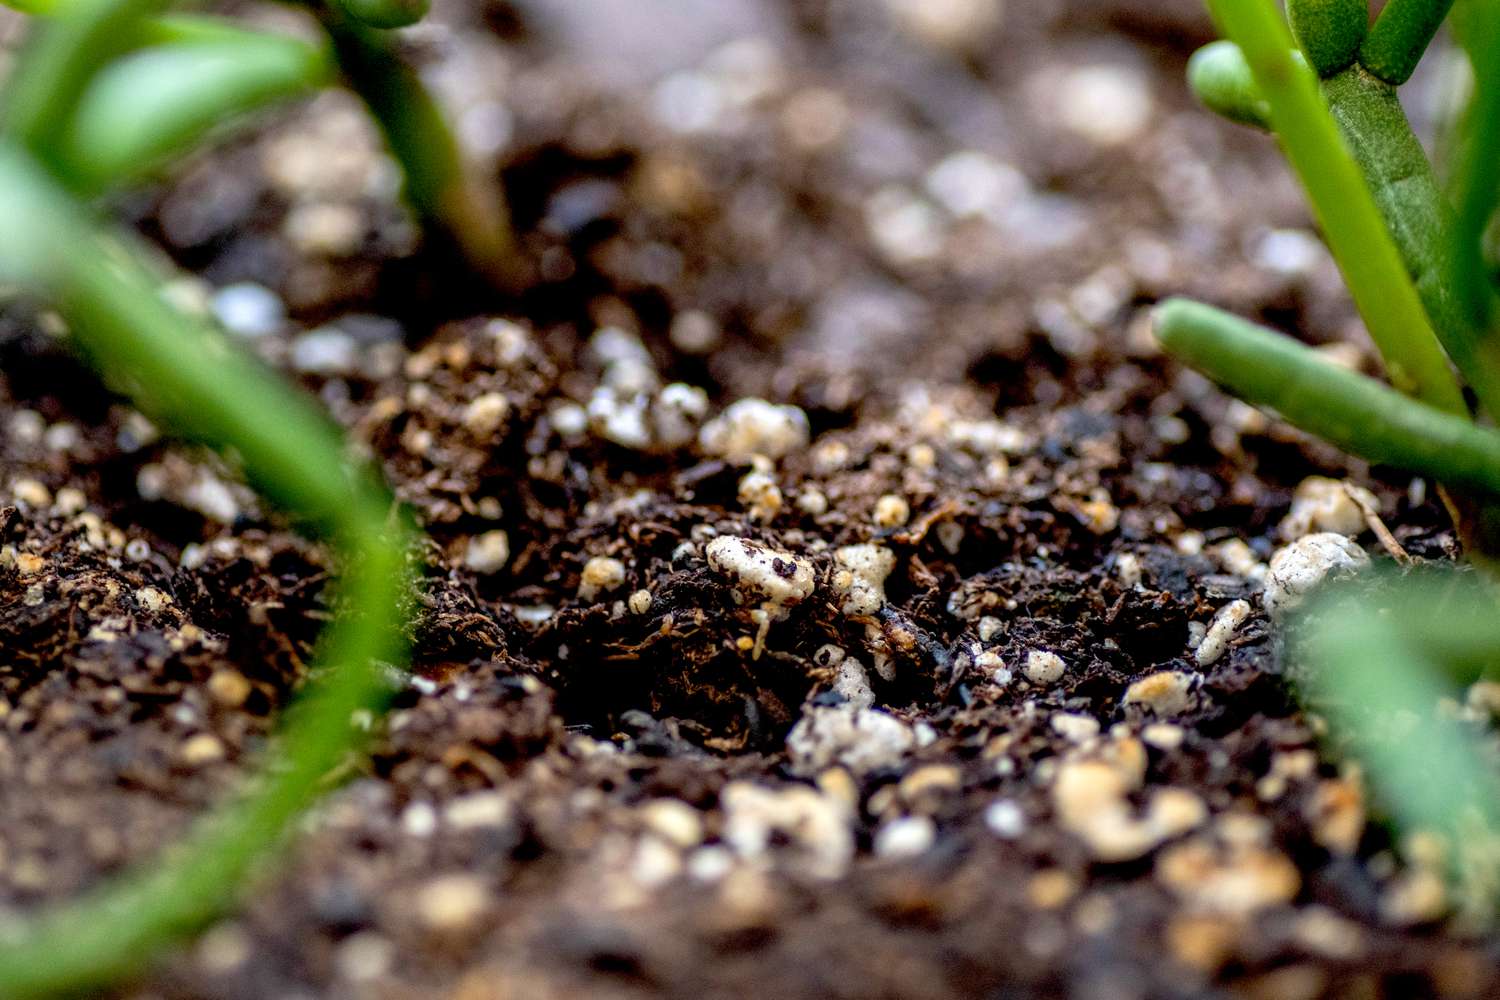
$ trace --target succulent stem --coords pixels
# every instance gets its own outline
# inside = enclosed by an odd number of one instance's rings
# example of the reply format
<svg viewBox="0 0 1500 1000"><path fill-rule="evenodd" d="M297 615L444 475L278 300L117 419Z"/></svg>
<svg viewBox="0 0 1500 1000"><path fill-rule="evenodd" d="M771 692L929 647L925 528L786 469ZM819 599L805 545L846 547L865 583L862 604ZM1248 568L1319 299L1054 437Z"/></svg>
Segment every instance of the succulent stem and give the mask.
<svg viewBox="0 0 1500 1000"><path fill-rule="evenodd" d="M1476 426L1465 417L1407 398L1375 380L1341 367L1293 339L1200 303L1175 298L1158 307L1155 330L1165 349L1251 404L1272 409L1290 423L1368 461L1390 465L1455 486L1500 498L1500 432Z"/></svg>
<svg viewBox="0 0 1500 1000"><path fill-rule="evenodd" d="M1311 72L1294 58L1288 27L1272 0L1210 0L1210 7L1228 37L1239 46L1270 109L1270 118L1287 156L1301 180L1335 258L1343 272L1362 317L1384 359L1392 385L1443 411L1466 415L1467 408L1404 265L1358 167L1345 146Z"/></svg>
<svg viewBox="0 0 1500 1000"><path fill-rule="evenodd" d="M1377 77L1389 84L1399 86L1409 79L1454 4L1454 0L1390 0L1365 38L1359 54L1360 63Z"/></svg>
<svg viewBox="0 0 1500 1000"><path fill-rule="evenodd" d="M1287 0L1286 9L1293 35L1316 73L1323 79L1350 66L1357 56L1369 26L1369 12L1367 0Z"/></svg>

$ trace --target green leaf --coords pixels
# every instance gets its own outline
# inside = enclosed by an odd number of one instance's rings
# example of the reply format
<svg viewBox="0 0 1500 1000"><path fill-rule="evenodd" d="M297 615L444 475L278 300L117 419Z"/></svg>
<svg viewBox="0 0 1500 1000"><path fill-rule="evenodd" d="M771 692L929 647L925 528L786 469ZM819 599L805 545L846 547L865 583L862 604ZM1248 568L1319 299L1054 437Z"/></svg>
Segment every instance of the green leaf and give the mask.
<svg viewBox="0 0 1500 1000"><path fill-rule="evenodd" d="M421 20L430 9L430 0L336 0L339 6L353 19L368 26L381 29L393 29L408 26Z"/></svg>
<svg viewBox="0 0 1500 1000"><path fill-rule="evenodd" d="M1453 5L1455 0L1389 0L1362 45L1359 57L1362 65L1373 74L1388 83L1399 86L1409 79Z"/></svg>
<svg viewBox="0 0 1500 1000"><path fill-rule="evenodd" d="M90 194L144 176L234 118L270 103L309 93L329 82L333 70L325 51L291 38L241 32L239 39L175 43L138 51L118 60L99 73L84 94L59 144L59 170L73 188Z"/></svg>
<svg viewBox="0 0 1500 1000"><path fill-rule="evenodd" d="M44 22L10 77L4 103L3 130L47 164L55 164L56 147L78 101L97 72L119 53L131 47L142 19L160 9L167 0L75 0L60 17Z"/></svg>
<svg viewBox="0 0 1500 1000"><path fill-rule="evenodd" d="M1328 77L1346 68L1354 62L1369 26L1369 12L1367 0L1287 0L1287 12L1293 34L1312 67L1320 77Z"/></svg>
<svg viewBox="0 0 1500 1000"><path fill-rule="evenodd" d="M458 141L438 105L417 74L400 59L387 34L374 31L330 8L322 14L340 70L351 88L359 94L380 127L392 155L403 168L407 197L417 212L451 236L471 263L498 287L513 290L524 281L504 194L496 175L484 173L466 161Z"/></svg>
<svg viewBox="0 0 1500 1000"><path fill-rule="evenodd" d="M1201 303L1173 298L1156 309L1156 336L1168 351L1253 405L1269 408L1295 426L1369 461L1391 465L1454 486L1500 497L1500 432L1475 426L1469 420L1406 397L1375 380L1341 367L1291 338Z"/></svg>
<svg viewBox="0 0 1500 1000"><path fill-rule="evenodd" d="M1228 40L1220 40L1201 47L1189 60L1187 74L1190 89L1207 108L1233 121L1266 130L1270 129L1270 108L1256 85L1249 66L1238 46Z"/></svg>

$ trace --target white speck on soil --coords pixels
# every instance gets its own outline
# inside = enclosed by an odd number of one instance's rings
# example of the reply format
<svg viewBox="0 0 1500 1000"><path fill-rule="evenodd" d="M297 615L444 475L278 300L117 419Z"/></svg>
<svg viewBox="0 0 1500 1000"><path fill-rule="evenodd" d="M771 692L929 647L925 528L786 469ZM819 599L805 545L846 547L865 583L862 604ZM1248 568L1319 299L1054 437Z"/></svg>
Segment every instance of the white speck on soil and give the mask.
<svg viewBox="0 0 1500 1000"><path fill-rule="evenodd" d="M415 907L418 918L429 930L449 933L467 930L483 916L489 905L489 894L484 884L476 876L465 874L451 874L435 878L421 886L415 894Z"/></svg>
<svg viewBox="0 0 1500 1000"><path fill-rule="evenodd" d="M875 854L883 859L896 860L919 856L931 848L936 840L936 825L929 816L905 816L889 821L876 832L873 845Z"/></svg>
<svg viewBox="0 0 1500 1000"><path fill-rule="evenodd" d="M1187 709L1191 703L1193 676L1179 671L1160 671L1139 679L1129 686L1124 697L1124 704L1143 708L1163 717L1179 714Z"/></svg>
<svg viewBox="0 0 1500 1000"><path fill-rule="evenodd" d="M595 601L600 594L616 590L626 582L626 570L624 564L614 557L599 556L590 559L585 565L582 572L578 593L580 599L586 601Z"/></svg>
<svg viewBox="0 0 1500 1000"><path fill-rule="evenodd" d="M1068 713L1059 713L1051 717L1050 725L1053 730L1071 743L1083 744L1100 733L1099 721L1090 716Z"/></svg>
<svg viewBox="0 0 1500 1000"><path fill-rule="evenodd" d="M1031 650L1027 654L1024 670L1025 676L1031 683L1044 686L1054 684L1062 678L1065 672L1065 664L1062 658L1055 653L1043 650Z"/></svg>
<svg viewBox="0 0 1500 1000"><path fill-rule="evenodd" d="M721 837L734 853L745 860L759 860L769 853L777 840L784 840L791 853L790 861L814 877L830 879L839 878L847 871L855 846L846 808L835 800L806 785L789 785L771 789L744 780L727 784L720 794L720 802L725 812Z"/></svg>
<svg viewBox="0 0 1500 1000"><path fill-rule="evenodd" d="M464 564L470 569L482 575L489 575L499 572L509 562L510 552L509 538L506 531L497 529L480 534L471 538L466 545L464 556Z"/></svg>
<svg viewBox="0 0 1500 1000"><path fill-rule="evenodd" d="M851 657L846 657L838 662L833 690L844 697L849 705L857 711L872 708L875 702L875 695L871 687L866 668L857 660Z"/></svg>
<svg viewBox="0 0 1500 1000"><path fill-rule="evenodd" d="M841 610L847 616L870 616L877 613L886 601L884 583L895 567L895 554L891 549L875 544L859 544L841 547L835 554L836 569L833 578L833 590L846 596Z"/></svg>
<svg viewBox="0 0 1500 1000"><path fill-rule="evenodd" d="M713 570L733 578L742 594L762 600L761 607L775 620L783 620L791 608L810 597L815 590L816 580L811 562L787 552L774 550L754 541L733 537L718 537L709 542L705 549L707 561Z"/></svg>
<svg viewBox="0 0 1500 1000"><path fill-rule="evenodd" d="M788 735L785 743L795 772L804 774L815 773L835 764L842 764L857 774L896 764L916 745L916 737L911 727L901 720L878 709L859 709L850 704L833 707L808 707Z"/></svg>
<svg viewBox="0 0 1500 1000"><path fill-rule="evenodd" d="M989 804L984 813L984 820L987 828L996 836L1002 839L1011 840L1019 838L1025 831L1027 826L1024 813L1018 804L1010 800L1002 799Z"/></svg>
<svg viewBox="0 0 1500 1000"><path fill-rule="evenodd" d="M1249 616L1252 609L1248 602L1241 600L1236 600L1221 608L1208 627L1195 653L1197 663L1201 666L1207 666L1216 662L1227 649L1229 641L1237 629Z"/></svg>
<svg viewBox="0 0 1500 1000"><path fill-rule="evenodd" d="M264 337L280 332L286 322L286 308L279 296L268 288L252 282L244 282L225 286L214 293L210 301L210 309L217 320L229 333L248 339Z"/></svg>
<svg viewBox="0 0 1500 1000"><path fill-rule="evenodd" d="M807 447L810 435L809 421L799 407L776 405L761 399L747 398L733 403L718 417L705 424L699 435L699 444L706 454L733 460L744 460L761 454L775 462L790 453Z"/></svg>
<svg viewBox="0 0 1500 1000"><path fill-rule="evenodd" d="M1054 81L1053 102L1061 124L1070 131L1103 147L1121 146L1136 139L1149 124L1154 110L1154 102L1145 76L1134 67L1109 63L1076 66L1064 72L1059 80Z"/></svg>
<svg viewBox="0 0 1500 1000"><path fill-rule="evenodd" d="M1353 574L1370 565L1370 559L1361 547L1341 534L1319 533L1306 536L1277 551L1270 561L1262 601L1267 612L1277 618L1299 605L1308 593L1328 578Z"/></svg>
<svg viewBox="0 0 1500 1000"><path fill-rule="evenodd" d="M911 514L910 506L906 500L900 496L888 494L880 497L876 502L873 513L873 520L877 527L885 529L893 529L903 526L909 521Z"/></svg>
<svg viewBox="0 0 1500 1000"><path fill-rule="evenodd" d="M1326 477L1312 476L1302 481L1295 490L1289 512L1278 527L1278 533L1285 541L1294 541L1308 535L1325 532L1353 536L1361 534L1366 528L1364 513L1356 496L1372 509L1378 509L1378 499L1368 490Z"/></svg>
<svg viewBox="0 0 1500 1000"><path fill-rule="evenodd" d="M290 361L293 368L299 372L335 376L350 375L356 370L358 362L358 351L354 339L337 328L323 327L298 336L291 344Z"/></svg>

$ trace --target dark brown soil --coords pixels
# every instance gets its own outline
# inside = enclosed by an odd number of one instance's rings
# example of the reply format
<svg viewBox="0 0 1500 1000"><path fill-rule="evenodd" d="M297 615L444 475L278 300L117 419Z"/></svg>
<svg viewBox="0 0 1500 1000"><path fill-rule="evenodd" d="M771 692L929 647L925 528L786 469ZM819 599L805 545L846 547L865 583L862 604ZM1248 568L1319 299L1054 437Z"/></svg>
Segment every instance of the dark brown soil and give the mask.
<svg viewBox="0 0 1500 1000"><path fill-rule="evenodd" d="M1462 927L1417 845L1394 845L1354 768L1318 744L1321 722L1296 708L1257 582L1299 482L1318 474L1369 486L1393 535L1418 559L1452 555L1442 509L1415 483L1358 465L1246 409L1158 355L1149 338L1149 305L1166 294L1190 293L1299 332L1367 365L1357 322L1274 148L1193 108L1181 82L1184 59L1210 32L1196 4L1077 0L1005 5L1003 21L945 49L898 25L893 4L815 0L501 4L451 6L411 37L413 57L444 73L481 133L501 100L513 118L501 158L537 286L516 301L485 292L439 246L418 247L351 102L326 95L113 208L176 258L185 302L249 280L276 291L292 317L252 346L302 380L374 455L430 533L412 679L369 762L352 761L278 870L252 889L243 906L122 995L161 997L888 997L1493 996L1500 992L1500 939ZM262 507L216 458L162 439L73 359L45 311L12 301L0 318L0 920L70 896L167 844L254 764L325 620L323 553ZM810 436L770 464L662 432L643 446L602 423L629 408L627 380L701 387L710 419L747 396L800 407ZM713 538L751 538L812 572L812 593L763 624L757 594L707 559ZM895 556L881 603L846 614L839 550L870 542ZM848 723L867 696L893 740L787 742L798 720ZM1254 608L1217 659L1195 657L1196 630L1241 598ZM840 682L831 645L867 667L868 693ZM504 530L510 557L489 567L473 539ZM1033 652L1061 656L1060 680L1027 672ZM595 425L572 426L593 399Z"/></svg>

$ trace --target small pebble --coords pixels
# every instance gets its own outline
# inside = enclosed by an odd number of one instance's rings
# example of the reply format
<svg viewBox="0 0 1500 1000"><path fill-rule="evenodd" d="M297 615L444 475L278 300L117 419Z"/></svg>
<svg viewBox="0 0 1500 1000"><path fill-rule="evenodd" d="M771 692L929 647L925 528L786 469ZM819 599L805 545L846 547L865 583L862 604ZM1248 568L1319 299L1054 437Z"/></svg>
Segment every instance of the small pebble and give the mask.
<svg viewBox="0 0 1500 1000"><path fill-rule="evenodd" d="M929 816L904 816L888 822L877 831L874 840L874 851L877 856L892 860L910 858L920 855L931 849L936 840L936 825Z"/></svg>
<svg viewBox="0 0 1500 1000"><path fill-rule="evenodd" d="M1295 541L1308 535L1325 532L1353 536L1361 534L1366 528L1364 512L1356 497L1372 509L1378 510L1378 500L1369 490L1326 477L1312 476L1302 481L1295 490L1289 512L1278 527L1278 532L1285 541Z"/></svg>
<svg viewBox="0 0 1500 1000"><path fill-rule="evenodd" d="M973 50L983 45L1001 23L1005 8L1004 0L885 0L885 4L897 26L911 37L934 48L963 52Z"/></svg>
<svg viewBox="0 0 1500 1000"><path fill-rule="evenodd" d="M701 813L686 803L678 799L656 798L640 807L639 813L644 825L667 842L681 849L690 849L698 846L704 840L704 828Z"/></svg>
<svg viewBox="0 0 1500 1000"><path fill-rule="evenodd" d="M238 708L244 704L252 692L252 685L239 671L225 668L211 674L207 683L207 688L210 695L217 703L228 708Z"/></svg>
<svg viewBox="0 0 1500 1000"><path fill-rule="evenodd" d="M230 333L248 339L264 337L277 333L284 327L287 318L285 305L275 292L259 284L246 282L228 285L215 292L210 300L210 310L223 328Z"/></svg>
<svg viewBox="0 0 1500 1000"><path fill-rule="evenodd" d="M1150 123L1154 102L1145 76L1133 67L1106 63L1079 66L1066 72L1057 85L1055 96L1061 123L1071 131L1103 147L1121 146L1139 137Z"/></svg>
<svg viewBox="0 0 1500 1000"><path fill-rule="evenodd" d="M505 567L510 557L510 547L507 531L497 529L471 537L465 548L464 563L467 568L482 575L490 575L498 572Z"/></svg>
<svg viewBox="0 0 1500 1000"><path fill-rule="evenodd" d="M738 485L737 498L740 503L747 511L752 519L763 522L769 522L779 513L783 505L783 494L772 477L761 472L751 472L742 477Z"/></svg>
<svg viewBox="0 0 1500 1000"><path fill-rule="evenodd" d="M1182 713L1191 705L1192 676L1178 671L1160 671L1139 679L1130 685L1124 696L1124 703L1144 708L1160 716L1169 716Z"/></svg>
<svg viewBox="0 0 1500 1000"><path fill-rule="evenodd" d="M1026 822L1024 812L1014 801L1002 799L992 803L985 809L984 820L987 827L994 835L1002 839L1011 840L1019 838L1026 831Z"/></svg>
<svg viewBox="0 0 1500 1000"><path fill-rule="evenodd" d="M827 497L820 491L813 488L803 490L797 497L797 507L804 513L814 517L819 517L826 513L829 507Z"/></svg>
<svg viewBox="0 0 1500 1000"><path fill-rule="evenodd" d="M847 704L831 708L813 707L806 710L786 738L786 746L794 768L799 773L818 773L837 763L858 774L898 764L916 745L916 735L906 723L879 709L860 708Z"/></svg>
<svg viewBox="0 0 1500 1000"><path fill-rule="evenodd" d="M464 410L463 423L467 429L479 437L487 437L502 427L512 407L506 396L498 392L487 392L470 401Z"/></svg>
<svg viewBox="0 0 1500 1000"><path fill-rule="evenodd" d="M1307 595L1326 579L1353 574L1370 565L1370 558L1361 547L1342 534L1320 533L1305 536L1277 551L1270 561L1262 601L1267 612L1275 618L1300 605Z"/></svg>
<svg viewBox="0 0 1500 1000"><path fill-rule="evenodd" d="M429 930L446 933L461 932L471 927L485 914L490 902L488 890L477 877L466 874L452 874L438 877L421 886L415 893L415 907L418 918Z"/></svg>
<svg viewBox="0 0 1500 1000"><path fill-rule="evenodd" d="M1052 652L1043 650L1033 650L1028 652L1024 668L1024 674L1029 681L1038 685L1051 685L1060 680L1065 673L1065 664L1061 657Z"/></svg>
<svg viewBox="0 0 1500 1000"><path fill-rule="evenodd" d="M687 310L674 317L669 333L669 338L674 347L689 355L704 355L712 353L718 346L721 340L722 332L716 320L708 313L697 310Z"/></svg>
<svg viewBox="0 0 1500 1000"><path fill-rule="evenodd" d="M293 369L299 372L331 376L348 376L357 369L359 352L354 339L340 330L331 327L317 329L299 336L291 343L290 362Z"/></svg>
<svg viewBox="0 0 1500 1000"><path fill-rule="evenodd" d="M874 507L873 520L877 527L885 529L892 529L903 526L909 521L911 515L910 506L904 498L894 495L884 495L878 499Z"/></svg>
<svg viewBox="0 0 1500 1000"><path fill-rule="evenodd" d="M1097 719L1089 716L1067 713L1058 713L1051 718L1050 724L1053 731L1070 742L1082 744L1100 733L1100 725Z"/></svg>
<svg viewBox="0 0 1500 1000"><path fill-rule="evenodd" d="M775 461L793 452L807 447L810 436L810 426L806 415L800 408L773 404L761 399L747 398L731 404L722 415L704 425L699 435L700 445L707 454L733 460L746 460L758 454Z"/></svg>
<svg viewBox="0 0 1500 1000"><path fill-rule="evenodd" d="M586 563L582 572L578 595L582 600L593 601L602 593L612 591L623 585L626 579L626 568L620 560L610 557L599 556L592 558Z"/></svg>
<svg viewBox="0 0 1500 1000"><path fill-rule="evenodd" d="M25 506L35 510L44 510L52 504L53 500L51 492L38 480L30 478L19 478L12 481L10 491L15 500Z"/></svg>
<svg viewBox="0 0 1500 1000"><path fill-rule="evenodd" d="M450 829L457 831L503 828L511 821L513 812L510 802L501 792L491 790L470 793L454 799L445 806L442 813L443 823Z"/></svg>
<svg viewBox="0 0 1500 1000"><path fill-rule="evenodd" d="M1195 652L1196 661L1201 666L1207 666L1216 662L1224 653L1235 631L1249 616L1252 610L1248 602L1241 600L1236 600L1220 609L1206 631Z"/></svg>
<svg viewBox="0 0 1500 1000"><path fill-rule="evenodd" d="M762 607L776 620L784 619L790 609L810 597L815 589L816 577L811 563L791 553L772 549L754 541L732 537L718 537L709 542L704 551L710 567L717 572L734 578L741 593L762 599Z"/></svg>
<svg viewBox="0 0 1500 1000"><path fill-rule="evenodd" d="M835 554L835 571L831 585L836 592L847 595L841 610L847 616L873 616L886 602L884 583L895 567L896 558L893 551L883 546L872 544L859 544L839 548Z"/></svg>
<svg viewBox="0 0 1500 1000"><path fill-rule="evenodd" d="M186 740L180 748L180 756L184 763L196 767L222 760L225 755L225 749L222 742L214 735L207 733L200 733Z"/></svg>

